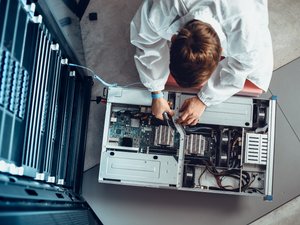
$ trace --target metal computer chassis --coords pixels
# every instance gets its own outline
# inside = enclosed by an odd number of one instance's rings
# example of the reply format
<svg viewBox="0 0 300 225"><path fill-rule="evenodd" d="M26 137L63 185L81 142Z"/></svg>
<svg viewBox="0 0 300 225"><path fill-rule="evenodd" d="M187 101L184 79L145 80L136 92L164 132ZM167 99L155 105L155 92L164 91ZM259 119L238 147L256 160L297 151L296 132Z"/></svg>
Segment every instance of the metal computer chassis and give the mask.
<svg viewBox="0 0 300 225"><path fill-rule="evenodd" d="M114 87L108 89L99 176L99 182L117 184L176 189L180 190L255 196L262 196L267 200L272 200L272 191L275 127L276 99L255 99L247 97L240 97L234 96L221 104L207 108L196 126L190 126L182 127L175 123L171 125L165 121L161 121L154 118L151 113L151 98L148 90ZM193 97L193 94L165 91L164 98L169 101L172 108L175 112L174 118L178 117L180 108L186 98Z"/></svg>

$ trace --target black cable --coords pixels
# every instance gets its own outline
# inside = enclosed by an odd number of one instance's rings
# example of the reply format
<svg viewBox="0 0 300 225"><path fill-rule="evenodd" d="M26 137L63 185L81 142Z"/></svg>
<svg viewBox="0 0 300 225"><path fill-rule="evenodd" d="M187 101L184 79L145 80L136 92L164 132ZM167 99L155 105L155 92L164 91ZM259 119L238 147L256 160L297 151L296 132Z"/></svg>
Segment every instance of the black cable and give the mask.
<svg viewBox="0 0 300 225"><path fill-rule="evenodd" d="M224 190L237 192L241 189L240 188L228 189L222 185L220 178L221 177L230 177L238 180L242 179L242 184L241 191L244 191L248 189L251 181L249 173L245 171L242 171L242 174L240 174L240 170L232 169L228 170L224 170L220 172L219 172L213 164L209 161L203 160L206 165L206 169L214 176L218 185L219 190Z"/></svg>
<svg viewBox="0 0 300 225"><path fill-rule="evenodd" d="M93 99L90 101L95 102L98 104L101 102L106 101L106 99L100 96L96 96L96 99Z"/></svg>
<svg viewBox="0 0 300 225"><path fill-rule="evenodd" d="M207 169L206 166L205 168L200 175L198 179L198 183L200 187L201 185L200 181L202 176L203 176Z"/></svg>

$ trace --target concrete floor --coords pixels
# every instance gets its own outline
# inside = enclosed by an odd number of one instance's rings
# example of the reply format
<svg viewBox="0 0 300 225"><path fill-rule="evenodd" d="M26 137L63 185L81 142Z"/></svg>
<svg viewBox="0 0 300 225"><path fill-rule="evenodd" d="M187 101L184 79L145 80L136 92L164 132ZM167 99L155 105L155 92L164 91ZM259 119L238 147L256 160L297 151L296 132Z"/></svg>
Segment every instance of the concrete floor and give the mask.
<svg viewBox="0 0 300 225"><path fill-rule="evenodd" d="M300 15L299 11L300 7L300 1L296 0L269 0L269 25L273 41L274 55L274 70L290 62L300 56L300 37L299 33L300 21Z"/></svg>
<svg viewBox="0 0 300 225"><path fill-rule="evenodd" d="M266 215L256 220L255 222L251 223L251 225L298 225L300 224L299 220L300 210L300 197L298 197L288 202L282 206L272 211Z"/></svg>
<svg viewBox="0 0 300 225"><path fill-rule="evenodd" d="M273 41L275 69L281 68L274 73L270 89L272 93L279 96L279 104L277 118L277 129L274 192L275 200L271 203L264 203L259 199L237 198L199 194L171 192L158 190L97 184L98 167L93 167L99 163L104 113L105 107L91 103L85 163L86 172L84 177L83 194L95 211L105 224L165 224L200 224L213 224L219 222L232 225L248 224L260 217L254 224L299 224L296 219L299 214L299 198L294 200L279 208L283 204L300 195L300 179L296 179L300 166L298 162L300 157L300 120L298 116L300 112L299 100L295 100L294 96L300 96L297 85L300 81L299 74L293 71L299 71L300 65L300 60L297 60L290 65L280 68L300 56L300 37L298 29L300 25L300 2L296 0L274 0L269 2L270 29ZM116 82L120 84L128 84L139 81L133 60L134 49L129 42L129 24L141 0L121 1L113 0L109 1L99 0L91 0L81 23L81 27L86 61L88 67L92 68L106 80ZM87 17L89 12L98 12L98 21L89 21ZM95 84L92 95L93 98L101 93L99 86ZM232 209L226 209L229 204ZM290 220L285 220L287 214ZM269 215L261 217L271 211Z"/></svg>

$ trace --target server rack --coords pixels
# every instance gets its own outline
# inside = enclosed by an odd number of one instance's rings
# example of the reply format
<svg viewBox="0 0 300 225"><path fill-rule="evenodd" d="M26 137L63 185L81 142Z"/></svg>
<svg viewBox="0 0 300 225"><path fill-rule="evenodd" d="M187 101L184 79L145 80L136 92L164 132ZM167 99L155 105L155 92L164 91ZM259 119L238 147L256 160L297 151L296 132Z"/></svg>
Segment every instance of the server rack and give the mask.
<svg viewBox="0 0 300 225"><path fill-rule="evenodd" d="M80 197L84 158L85 138L92 83L92 79L78 70L71 70L65 63L69 61L77 63L76 59L61 37L55 32L57 28L51 25L43 16L48 11L43 11L40 5L24 0L0 0L0 209L0 219L2 224L39 224L43 221L49 224L67 224L71 223L86 224L102 224L85 201Z"/></svg>

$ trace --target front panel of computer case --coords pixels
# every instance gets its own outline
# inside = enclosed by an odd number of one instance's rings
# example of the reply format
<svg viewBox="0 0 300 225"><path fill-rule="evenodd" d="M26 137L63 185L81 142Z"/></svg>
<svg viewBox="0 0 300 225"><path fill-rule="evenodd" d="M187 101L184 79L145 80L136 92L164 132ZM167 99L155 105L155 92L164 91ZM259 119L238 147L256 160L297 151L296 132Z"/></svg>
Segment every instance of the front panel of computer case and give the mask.
<svg viewBox="0 0 300 225"><path fill-rule="evenodd" d="M195 95L192 94L168 91L164 91L164 98L168 101L175 113L174 117L162 121L155 118L151 113L151 98L148 91L140 89L113 87L108 89L104 130L99 175L99 182L140 186L176 189L180 190L242 195L261 196L268 200L272 200L273 167L274 153L276 98L268 99L255 99L247 97L240 97L234 96L219 105L208 107L196 126L182 126L176 123L180 108L185 100Z"/></svg>
<svg viewBox="0 0 300 225"><path fill-rule="evenodd" d="M54 27L55 23L50 15L51 11L41 7L46 3L42 0L36 4L26 0L0 0L0 218L1 224L66 224L66 220L70 224L102 224L87 203L81 196L81 184L83 173L84 150L92 82L92 78L85 76L77 70L68 68L66 62L78 62L65 49L69 47L66 41L62 41L63 37L59 35L59 28Z"/></svg>

